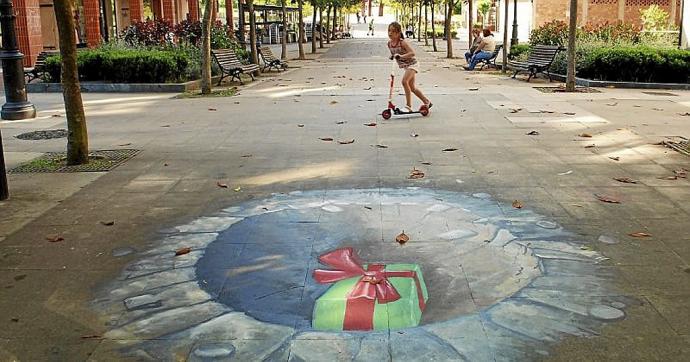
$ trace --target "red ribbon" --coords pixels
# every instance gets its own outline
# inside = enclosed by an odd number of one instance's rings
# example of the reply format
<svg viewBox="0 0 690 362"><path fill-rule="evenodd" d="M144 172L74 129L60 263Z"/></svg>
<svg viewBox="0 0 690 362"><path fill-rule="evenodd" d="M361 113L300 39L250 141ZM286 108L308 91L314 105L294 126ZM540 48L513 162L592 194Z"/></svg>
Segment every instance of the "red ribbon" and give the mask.
<svg viewBox="0 0 690 362"><path fill-rule="evenodd" d="M335 269L331 270L316 269L313 274L314 279L319 283L333 283L353 277L362 276L348 295L343 326L343 330L372 330L374 311L376 300L380 305L400 299L400 295L387 278L394 277L405 277L414 278L421 311L425 309L425 301L418 276L415 271L385 271L385 264L369 264L365 270L356 253L351 247L333 250L318 257L320 262Z"/></svg>

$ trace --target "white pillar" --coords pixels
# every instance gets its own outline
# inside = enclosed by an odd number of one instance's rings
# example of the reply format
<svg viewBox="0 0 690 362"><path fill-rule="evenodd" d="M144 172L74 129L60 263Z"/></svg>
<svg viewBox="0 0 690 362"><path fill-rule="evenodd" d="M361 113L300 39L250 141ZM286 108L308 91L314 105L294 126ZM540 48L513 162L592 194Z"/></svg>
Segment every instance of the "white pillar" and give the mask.
<svg viewBox="0 0 690 362"><path fill-rule="evenodd" d="M690 48L690 0L682 0L682 26L681 43L681 47L686 48Z"/></svg>

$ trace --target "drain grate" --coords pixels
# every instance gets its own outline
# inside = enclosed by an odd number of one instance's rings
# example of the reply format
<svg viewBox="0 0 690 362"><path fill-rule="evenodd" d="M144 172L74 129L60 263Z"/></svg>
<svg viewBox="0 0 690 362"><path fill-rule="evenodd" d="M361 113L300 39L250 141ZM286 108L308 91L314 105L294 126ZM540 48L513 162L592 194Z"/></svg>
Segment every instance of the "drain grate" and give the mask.
<svg viewBox="0 0 690 362"><path fill-rule="evenodd" d="M678 136L672 137L667 137L667 140L662 141L661 144L668 147L673 149L687 156L690 156L690 140L684 137Z"/></svg>
<svg viewBox="0 0 690 362"><path fill-rule="evenodd" d="M67 137L68 133L67 129L55 129L51 130L46 130L34 131L20 134L14 137L23 140L43 140L59 138L63 138Z"/></svg>
<svg viewBox="0 0 690 362"><path fill-rule="evenodd" d="M533 87L533 89L535 89L543 93L561 93L566 92L565 87L559 87L561 86L557 87ZM590 87L576 87L575 92L578 93L600 93L602 92L598 90Z"/></svg>
<svg viewBox="0 0 690 362"><path fill-rule="evenodd" d="M22 164L10 170L9 173L62 173L85 172L104 172L112 169L138 154L141 150L133 149L120 149L116 150L97 150L89 153L89 163L81 165L66 166L66 152L49 152L37 158Z"/></svg>

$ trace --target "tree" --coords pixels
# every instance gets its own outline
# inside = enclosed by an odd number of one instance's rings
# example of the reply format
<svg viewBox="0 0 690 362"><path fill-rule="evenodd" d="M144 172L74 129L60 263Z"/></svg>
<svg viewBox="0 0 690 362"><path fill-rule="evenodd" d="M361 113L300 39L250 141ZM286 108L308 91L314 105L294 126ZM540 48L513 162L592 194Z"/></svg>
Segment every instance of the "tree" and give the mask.
<svg viewBox="0 0 690 362"><path fill-rule="evenodd" d="M299 53L298 60L306 60L305 55L304 48L303 44L305 40L305 28L303 18L303 0L298 0L298 17L299 15L298 24L298 55Z"/></svg>
<svg viewBox="0 0 690 362"><path fill-rule="evenodd" d="M428 17L428 6L429 2L428 0L424 0L424 21L425 19L424 26L424 36L425 46L429 46L428 37L428 22L429 24Z"/></svg>
<svg viewBox="0 0 690 362"><path fill-rule="evenodd" d="M507 57L509 49L508 38L508 32L509 4L509 0L504 0L505 4L504 5L504 12L505 10L504 19L505 19L503 27L503 57L502 62L503 60L502 70L501 68L502 73L506 73L507 67ZM518 1L514 0L512 1Z"/></svg>
<svg viewBox="0 0 690 362"><path fill-rule="evenodd" d="M331 36L331 27L330 29L331 23L331 10L334 6L332 4L327 7L326 12L327 18L325 31L326 35L326 40L327 44L330 44Z"/></svg>
<svg viewBox="0 0 690 362"><path fill-rule="evenodd" d="M431 0L431 15L432 33L432 37L433 51L435 52L439 51L437 49L436 39L435 24L435 19L434 15L435 11L435 1Z"/></svg>
<svg viewBox="0 0 690 362"><path fill-rule="evenodd" d="M206 0L205 3L204 12L202 22L202 66L201 89L201 94L211 94L212 90L211 69L211 42L210 37L213 0Z"/></svg>
<svg viewBox="0 0 690 362"><path fill-rule="evenodd" d="M570 0L570 12L567 55L567 68L566 91L571 92L575 92L575 61L577 22L577 0Z"/></svg>
<svg viewBox="0 0 690 362"><path fill-rule="evenodd" d="M452 39L451 26L451 22L453 11L454 4L452 0L448 0L448 10L447 15L445 21L445 30L447 42L447 58L453 58Z"/></svg>
<svg viewBox="0 0 690 362"><path fill-rule="evenodd" d="M487 21L488 23L488 13L491 7L491 3L490 0L479 0L477 4L477 9L482 15L482 24L483 28L488 26Z"/></svg>
<svg viewBox="0 0 690 362"><path fill-rule="evenodd" d="M318 6L319 12L319 48L323 48L324 46L323 40L324 36L323 17L323 5Z"/></svg>
<svg viewBox="0 0 690 362"><path fill-rule="evenodd" d="M281 59L283 60L287 59L287 23L286 0L281 0L282 29L283 29L281 36ZM232 0L225 0L230 1Z"/></svg>
<svg viewBox="0 0 690 362"><path fill-rule="evenodd" d="M468 45L469 43L471 45L473 41L472 28L473 30L473 0L468 0L468 26L469 32L468 30L469 41Z"/></svg>
<svg viewBox="0 0 690 362"><path fill-rule="evenodd" d="M67 145L67 165L74 165L86 164L89 160L88 153L88 136L79 80L77 61L76 41L73 4L73 0L54 0L54 9L58 30L61 60L61 78L68 130Z"/></svg>
<svg viewBox="0 0 690 362"><path fill-rule="evenodd" d="M253 0L246 0L248 7L249 12L250 28L250 37L251 63L259 65L259 62L256 45L257 45L256 20L254 9Z"/></svg>
<svg viewBox="0 0 690 362"><path fill-rule="evenodd" d="M418 13L418 18L417 37L417 41L420 42L422 41L421 31L422 25L422 15L421 17L422 11L422 6L423 0L420 0L419 2Z"/></svg>
<svg viewBox="0 0 690 362"><path fill-rule="evenodd" d="M311 45L311 52L312 54L316 53L316 20L318 8L315 0L312 0L312 3L313 11L311 29L312 29L311 34L312 34Z"/></svg>

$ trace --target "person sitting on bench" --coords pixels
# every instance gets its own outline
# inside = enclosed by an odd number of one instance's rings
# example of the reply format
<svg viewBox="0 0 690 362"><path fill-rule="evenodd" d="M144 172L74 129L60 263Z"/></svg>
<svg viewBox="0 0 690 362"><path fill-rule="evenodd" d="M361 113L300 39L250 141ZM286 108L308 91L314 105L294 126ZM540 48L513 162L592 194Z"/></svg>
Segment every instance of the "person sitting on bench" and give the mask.
<svg viewBox="0 0 690 362"><path fill-rule="evenodd" d="M483 59L489 59L491 58L496 46L496 42L493 35L489 29L484 29L482 35L482 39L477 48L470 59L468 65L463 67L466 70L473 70L479 61Z"/></svg>
<svg viewBox="0 0 690 362"><path fill-rule="evenodd" d="M469 64L471 59L478 47L482 40L482 39L481 35L482 31L481 27L474 27L472 30L473 37L473 41L470 47L468 52L465 53L465 58L467 63Z"/></svg>

